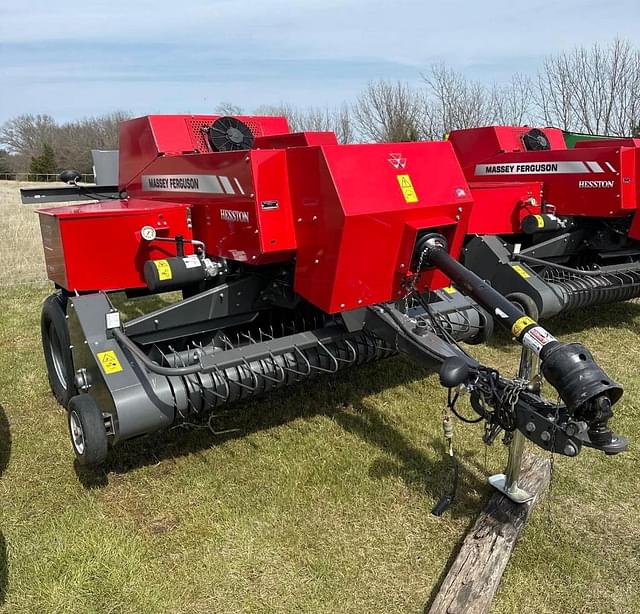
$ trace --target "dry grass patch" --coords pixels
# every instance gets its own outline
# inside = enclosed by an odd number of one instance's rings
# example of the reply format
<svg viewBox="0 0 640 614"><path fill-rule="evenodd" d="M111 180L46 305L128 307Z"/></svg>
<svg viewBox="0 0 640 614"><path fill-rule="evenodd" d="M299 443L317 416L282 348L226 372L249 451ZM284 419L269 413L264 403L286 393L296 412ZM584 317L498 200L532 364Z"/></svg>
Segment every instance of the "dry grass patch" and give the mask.
<svg viewBox="0 0 640 614"><path fill-rule="evenodd" d="M24 187L40 187L48 185L62 185L58 184L33 183L10 181L0 181L0 286L27 282L46 281L46 274L38 218L35 212L36 206L30 205L23 205L20 200L19 188Z"/></svg>

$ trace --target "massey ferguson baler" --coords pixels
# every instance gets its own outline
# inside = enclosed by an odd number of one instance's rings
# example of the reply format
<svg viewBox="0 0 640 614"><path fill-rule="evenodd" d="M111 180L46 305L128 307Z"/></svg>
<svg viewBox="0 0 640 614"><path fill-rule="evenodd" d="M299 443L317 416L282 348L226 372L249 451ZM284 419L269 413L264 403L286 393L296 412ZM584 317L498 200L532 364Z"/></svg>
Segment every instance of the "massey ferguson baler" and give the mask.
<svg viewBox="0 0 640 614"><path fill-rule="evenodd" d="M580 141L571 149L567 149L562 130L500 126L451 131L449 139L462 166L474 200L462 262L510 299L545 317L579 308L640 297L640 218L638 214L640 170L640 139L613 139Z"/></svg>
<svg viewBox="0 0 640 614"><path fill-rule="evenodd" d="M441 383L449 389L452 408L461 388L468 391L479 421L485 419L487 442L501 432L520 433L544 449L575 457L584 444L613 455L626 449L626 441L609 430L611 408L623 390L601 370L585 346L560 342L534 320L457 261L472 208L471 192L450 142L338 145L332 133L288 133L285 119L200 116L148 116L125 122L121 128L118 196L94 203L39 210L48 274L59 290L44 303L42 322L43 343L51 387L58 400L67 407L71 439L80 464L103 463L109 446L186 421L205 420L214 408L403 351L440 369ZM507 328L529 356L540 360L542 372L564 403L548 402L540 397L534 371L527 368L513 380L474 360L457 341L480 342L489 334L494 319ZM131 295L181 289L183 298L157 310L123 322L108 293L123 290Z"/></svg>

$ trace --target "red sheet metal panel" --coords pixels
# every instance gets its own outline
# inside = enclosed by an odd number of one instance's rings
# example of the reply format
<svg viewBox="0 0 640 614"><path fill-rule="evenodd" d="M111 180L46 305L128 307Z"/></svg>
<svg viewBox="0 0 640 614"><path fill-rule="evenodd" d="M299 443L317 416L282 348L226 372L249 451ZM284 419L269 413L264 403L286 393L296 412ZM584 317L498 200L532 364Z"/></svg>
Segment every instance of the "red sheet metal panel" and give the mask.
<svg viewBox="0 0 640 614"><path fill-rule="evenodd" d="M250 264L263 264L287 261L292 257L295 244L288 185L286 151L265 149L258 150L163 156L150 163L142 173L132 179L127 188L129 194L146 199L186 203L192 206L194 237L206 244L207 254Z"/></svg>
<svg viewBox="0 0 640 614"><path fill-rule="evenodd" d="M399 298L407 291L403 288L411 275L411 259L418 232L429 229L445 234L449 239L452 253L459 253L471 202L469 189L449 143L403 143L386 144L312 147L288 150L292 202L298 248L296 260L295 291L325 311L332 313ZM417 287L443 287L449 282L442 274L429 270L422 274Z"/></svg>
<svg viewBox="0 0 640 614"><path fill-rule="evenodd" d="M474 201L467 229L467 234L516 234L521 232L521 224L524 217L541 213L542 193L543 184L539 182L495 183L485 182L469 183Z"/></svg>
<svg viewBox="0 0 640 614"><path fill-rule="evenodd" d="M554 141L557 129L544 129L545 134L552 142L552 149L543 151L525 151L521 148L515 151L500 148L498 136L512 130L514 143L527 128L492 127L454 131L449 136L469 182L502 182L543 181L544 202L555 206L558 214L566 216L618 217L631 214L637 209L638 201L636 149L614 145L596 147L594 142L588 146L568 150Z"/></svg>
<svg viewBox="0 0 640 614"><path fill-rule="evenodd" d="M120 154L119 159L119 177L120 187L123 188L150 163L159 156L189 153L207 153L211 151L208 144L205 131L221 115L149 115L123 122L120 126L119 139ZM285 133L289 132L287 118L274 116L240 116L236 117L248 125L255 137L259 137Z"/></svg>
<svg viewBox="0 0 640 614"><path fill-rule="evenodd" d="M159 237L182 235L186 240L191 238L188 207L181 204L130 199L98 202L89 204L72 205L39 210L40 223L48 278L66 290L80 292L142 288L146 287L142 273L145 260L176 256L175 244L167 242L149 243L141 238L140 231L143 226L154 226ZM190 245L185 245L186 254L193 253Z"/></svg>

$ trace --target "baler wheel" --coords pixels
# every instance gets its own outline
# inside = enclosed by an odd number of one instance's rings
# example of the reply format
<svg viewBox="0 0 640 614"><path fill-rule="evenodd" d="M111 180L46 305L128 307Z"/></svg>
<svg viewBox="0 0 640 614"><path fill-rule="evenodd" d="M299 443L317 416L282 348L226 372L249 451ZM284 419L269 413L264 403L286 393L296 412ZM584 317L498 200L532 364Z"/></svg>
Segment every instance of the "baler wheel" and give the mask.
<svg viewBox="0 0 640 614"><path fill-rule="evenodd" d="M72 397L69 402L68 413L68 425L73 448L79 464L85 466L94 466L102 464L106 459L108 451L107 436L102 413L93 398L87 394L81 394Z"/></svg>
<svg viewBox="0 0 640 614"><path fill-rule="evenodd" d="M494 326L494 321L491 315L483 308L478 305L476 307L479 313L481 324L478 333L471 338L465 340L467 344L474 345L482 344L484 343L493 336Z"/></svg>
<svg viewBox="0 0 640 614"><path fill-rule="evenodd" d="M44 354L48 377L51 389L58 402L66 408L72 396L77 394L74 378L74 370L70 345L69 331L65 313L65 297L59 293L48 296L43 305L41 319L41 334Z"/></svg>

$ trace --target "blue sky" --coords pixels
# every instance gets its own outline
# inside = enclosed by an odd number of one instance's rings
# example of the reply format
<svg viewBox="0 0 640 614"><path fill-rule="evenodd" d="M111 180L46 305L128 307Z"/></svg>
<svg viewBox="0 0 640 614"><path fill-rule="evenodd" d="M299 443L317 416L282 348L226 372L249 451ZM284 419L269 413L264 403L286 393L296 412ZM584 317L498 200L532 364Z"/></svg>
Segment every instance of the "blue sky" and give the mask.
<svg viewBox="0 0 640 614"><path fill-rule="evenodd" d="M311 0L295 2L288 0L170 0L96 0L91 2L26 0L21 4L0 0L0 122L21 113L49 113L61 121L121 109L136 113L209 113L222 101L234 102L249 110L259 105L286 101L299 106L330 105L353 100L370 79L398 79L419 84L421 72L432 63L443 61L477 79L504 81L514 72L534 73L545 55L580 44L611 41L617 35L637 44L640 40L640 0L527 0L437 0Z"/></svg>

